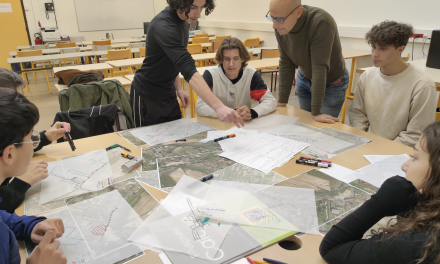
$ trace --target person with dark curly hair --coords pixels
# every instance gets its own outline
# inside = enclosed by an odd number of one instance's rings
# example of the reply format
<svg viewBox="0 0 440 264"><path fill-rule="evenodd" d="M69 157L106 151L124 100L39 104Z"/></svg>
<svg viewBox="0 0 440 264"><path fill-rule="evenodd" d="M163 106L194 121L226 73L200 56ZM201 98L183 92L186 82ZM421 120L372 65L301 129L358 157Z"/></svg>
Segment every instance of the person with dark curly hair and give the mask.
<svg viewBox="0 0 440 264"><path fill-rule="evenodd" d="M233 37L229 37L223 40L217 51L215 58L218 65L209 69L204 72L203 77L214 94L227 106L237 111L240 115L243 121L248 121L270 113L276 110L276 101L271 92L267 87L258 71L254 68L246 64L250 59L250 55L244 45L239 39ZM208 116L213 118L217 118L216 112L201 99L197 99L197 114L200 116Z"/></svg>
<svg viewBox="0 0 440 264"><path fill-rule="evenodd" d="M349 73L346 67L336 22L330 14L322 9L301 4L301 0L271 0L269 12L265 16L272 22L280 53L280 81L278 106L285 106L288 102L295 76L295 69L298 67L295 89L301 109L310 112L315 121L326 123L334 123L339 121L338 117L344 103L349 81Z"/></svg>
<svg viewBox="0 0 440 264"><path fill-rule="evenodd" d="M326 262L330 264L418 264L440 264L440 247L439 243L440 235L440 194L439 190L440 184L440 121L426 127L414 148L413 154L409 160L402 164L401 168L405 173L405 177L395 176L388 179L382 184L377 192L367 201L332 227L323 239L319 249L321 255ZM378 230L374 229L368 232L374 225L384 217L393 217L394 221L389 221L388 225ZM364 235L367 235L367 239L363 239Z"/></svg>
<svg viewBox="0 0 440 264"><path fill-rule="evenodd" d="M189 34L189 25L195 22L200 18L202 10L205 9L205 14L209 15L215 7L214 0L167 0L169 6L153 18L149 26L146 41L146 52L142 67L136 73L131 87L130 100L133 110L133 118L136 127L152 125L176 120L181 118L181 114L177 96L181 99L183 109L189 106L189 95L184 92L180 82L179 71L197 94L215 111L220 121L227 123L234 123L237 127L245 126L240 116L232 109L224 105L210 90L203 78L196 70L195 63L187 49Z"/></svg>
<svg viewBox="0 0 440 264"><path fill-rule="evenodd" d="M372 56L374 67L367 70L360 76L352 105L349 111L349 121L351 126L412 147L416 144L420 137L423 129L435 121L435 112L437 104L435 83L425 72L413 65L407 63L401 57L409 38L413 36L413 28L409 25L392 21L385 21L374 26L366 35L366 40L372 48Z"/></svg>

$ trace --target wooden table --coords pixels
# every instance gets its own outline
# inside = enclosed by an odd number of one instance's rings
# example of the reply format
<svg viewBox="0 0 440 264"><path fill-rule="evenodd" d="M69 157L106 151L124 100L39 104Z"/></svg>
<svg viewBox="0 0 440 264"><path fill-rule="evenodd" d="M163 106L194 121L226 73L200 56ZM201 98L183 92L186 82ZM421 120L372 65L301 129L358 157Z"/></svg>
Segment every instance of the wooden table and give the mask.
<svg viewBox="0 0 440 264"><path fill-rule="evenodd" d="M53 68L54 73L65 70L74 69L83 71L90 70L101 70L106 78L108 77L108 70L113 69L113 67L106 63L97 63L95 64L76 65L61 67L57 67Z"/></svg>
<svg viewBox="0 0 440 264"><path fill-rule="evenodd" d="M341 165L353 170L358 169L370 164L362 155L394 155L407 153L408 154L413 153L410 147L395 142L340 123L336 123L332 125L320 123L313 120L310 113L288 105L287 107L280 107L273 113L284 115L299 117L298 122L320 128L327 126L370 139L371 142L330 159L334 163ZM44 160L48 162L60 160L62 158L102 149L114 144L119 144L125 146L129 146L132 151L130 154L134 156L141 156L141 147L136 147L132 146L124 139L115 133L103 135L77 140L75 139L76 151L72 152L67 142L49 145L34 154L33 161L40 160ZM273 245L251 255L251 259L261 259L265 257L289 263L321 264L326 262L320 256L318 249L323 236L311 235L308 234L301 237L302 246L299 250L293 251L288 251L280 248L278 244ZM310 167L296 164L295 159L303 154L297 154L295 158L291 160L281 167L274 170L276 172L288 178L292 177L310 170ZM205 117L198 117L196 120L220 130L225 130L231 128L232 124L225 124L216 119ZM131 262L135 264L147 263L152 264L162 264L156 252L146 251L146 255ZM159 200L165 198L167 194L161 191L144 184L142 184L148 192L149 192ZM26 262L26 255L23 242L20 242L20 252L23 264ZM15 211L20 215L24 214L24 209L23 204Z"/></svg>
<svg viewBox="0 0 440 264"><path fill-rule="evenodd" d="M105 78L104 81L107 80L118 80L127 90L127 86L130 86L132 82L129 79L121 77L108 77L110 78ZM59 84L55 84L55 86L59 92L60 91L66 89L70 88L66 85Z"/></svg>
<svg viewBox="0 0 440 264"><path fill-rule="evenodd" d="M120 43L132 43L143 42L140 39L126 38L122 39L117 39L111 40L112 45L113 44ZM92 45L93 41L91 40L89 41L81 41L82 45L86 46L88 45ZM103 41L101 40L95 40L98 41Z"/></svg>

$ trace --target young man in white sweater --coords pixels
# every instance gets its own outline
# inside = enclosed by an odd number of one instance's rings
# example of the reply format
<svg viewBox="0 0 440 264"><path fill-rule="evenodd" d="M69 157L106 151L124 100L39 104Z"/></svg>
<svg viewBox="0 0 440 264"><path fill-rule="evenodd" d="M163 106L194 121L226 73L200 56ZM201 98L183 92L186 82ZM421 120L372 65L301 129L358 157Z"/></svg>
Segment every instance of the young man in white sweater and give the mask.
<svg viewBox="0 0 440 264"><path fill-rule="evenodd" d="M412 147L416 144L420 137L424 128L435 121L435 113L437 102L435 82L421 70L413 65L406 63L401 57L409 38L413 36L413 30L412 26L391 21L385 21L375 26L365 35L368 43L372 48L372 55L374 66L363 73L358 81L357 88L352 105L349 111L350 126L357 128Z"/></svg>
<svg viewBox="0 0 440 264"><path fill-rule="evenodd" d="M247 66L247 62L251 59L247 50L239 39L231 37L227 37L221 44L216 54L216 59L218 66L205 71L203 77L215 96L220 99L222 103L231 108L236 110L244 122L267 114L274 111L277 105L276 100L262 79L258 71L254 67ZM217 118L216 112L210 107L199 97L198 98L196 109L199 116L207 116Z"/></svg>

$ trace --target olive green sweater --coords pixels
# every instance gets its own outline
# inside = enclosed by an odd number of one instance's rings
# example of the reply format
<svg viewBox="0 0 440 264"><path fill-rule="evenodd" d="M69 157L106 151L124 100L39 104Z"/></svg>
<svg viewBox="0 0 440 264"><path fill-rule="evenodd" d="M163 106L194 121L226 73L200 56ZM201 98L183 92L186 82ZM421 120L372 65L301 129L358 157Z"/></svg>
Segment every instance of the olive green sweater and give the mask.
<svg viewBox="0 0 440 264"><path fill-rule="evenodd" d="M289 33L285 35L280 35L275 29L275 34L279 44L280 56L280 80L279 103L287 103L289 98L292 85L295 75L295 68L297 64L301 71L306 78L310 80L312 84L311 88L312 96L311 103L312 115L316 116L321 114L320 110L324 99L326 85L330 84L336 81L345 74L346 68L338 31L336 23L330 14L319 8L304 5L304 11L297 23Z"/></svg>

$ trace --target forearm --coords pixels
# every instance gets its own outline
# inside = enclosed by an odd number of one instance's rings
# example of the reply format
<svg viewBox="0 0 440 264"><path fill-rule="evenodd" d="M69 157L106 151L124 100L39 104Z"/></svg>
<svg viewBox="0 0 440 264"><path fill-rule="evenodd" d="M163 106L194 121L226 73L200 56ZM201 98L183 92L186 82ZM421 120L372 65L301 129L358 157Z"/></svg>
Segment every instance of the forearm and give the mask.
<svg viewBox="0 0 440 264"><path fill-rule="evenodd" d="M316 116L322 114L320 110L323 104L323 102L325 94L327 74L325 66L313 66L312 64L312 74L313 76L311 82L312 83L311 88L311 112L313 116Z"/></svg>
<svg viewBox="0 0 440 264"><path fill-rule="evenodd" d="M270 91L267 91L265 95L261 98L261 103L253 108L253 109L258 115L260 117L264 115L266 115L276 110L277 105L276 100L273 96Z"/></svg>
<svg viewBox="0 0 440 264"><path fill-rule="evenodd" d="M212 92L201 75L199 73L195 73L192 77L189 83L190 85L201 99L210 107L215 111L224 105Z"/></svg>
<svg viewBox="0 0 440 264"><path fill-rule="evenodd" d="M280 60L279 81L279 94L278 101L281 103L287 103L289 99L293 83L295 76L295 65L291 62L285 62L285 60L290 60L288 59L282 59Z"/></svg>
<svg viewBox="0 0 440 264"><path fill-rule="evenodd" d="M177 76L174 83L176 90L176 91L180 91L184 89L183 88L181 84L181 81L180 74L178 75Z"/></svg>

